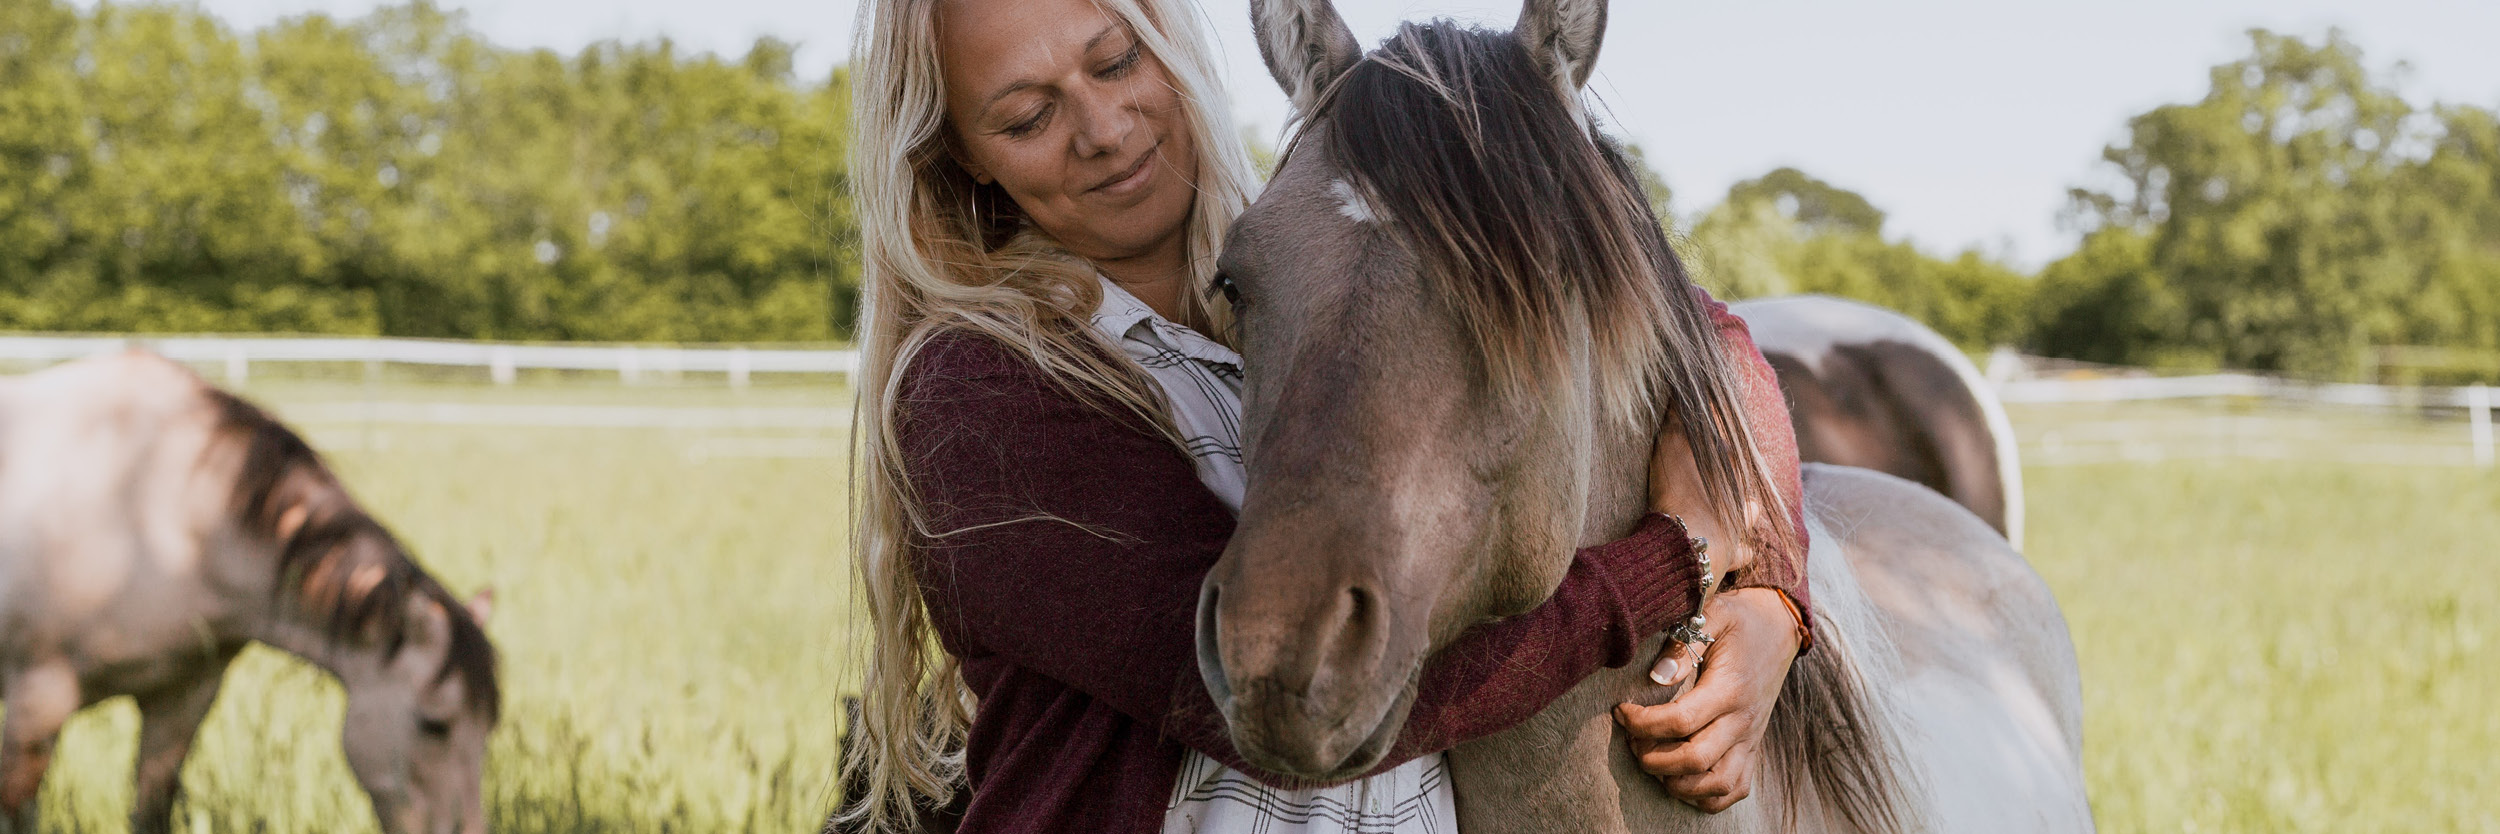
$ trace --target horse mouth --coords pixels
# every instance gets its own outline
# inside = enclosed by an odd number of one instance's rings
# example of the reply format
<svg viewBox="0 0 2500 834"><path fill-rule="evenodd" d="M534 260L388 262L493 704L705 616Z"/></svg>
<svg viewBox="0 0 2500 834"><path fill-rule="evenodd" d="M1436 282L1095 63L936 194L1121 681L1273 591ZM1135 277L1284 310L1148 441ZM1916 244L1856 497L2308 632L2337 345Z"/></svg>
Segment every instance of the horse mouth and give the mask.
<svg viewBox="0 0 2500 834"><path fill-rule="evenodd" d="M1372 704L1368 697L1334 710L1323 702L1265 681L1249 682L1218 701L1237 750L1254 767L1280 775L1320 782L1338 782L1359 778L1382 762L1398 739L1416 698L1412 673L1406 685L1391 690L1397 694Z"/></svg>

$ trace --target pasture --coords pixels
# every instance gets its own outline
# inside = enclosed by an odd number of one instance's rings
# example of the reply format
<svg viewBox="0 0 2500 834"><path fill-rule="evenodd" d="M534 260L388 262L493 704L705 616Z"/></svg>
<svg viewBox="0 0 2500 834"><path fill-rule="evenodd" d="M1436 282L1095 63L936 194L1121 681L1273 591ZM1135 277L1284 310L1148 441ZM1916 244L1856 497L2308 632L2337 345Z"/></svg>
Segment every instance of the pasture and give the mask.
<svg viewBox="0 0 2500 834"><path fill-rule="evenodd" d="M491 631L504 654L506 715L492 748L486 795L496 832L788 832L812 830L828 803L841 693L852 688L842 498L847 397L827 384L765 384L737 393L698 383L622 387L605 379L529 378L509 389L396 373L379 380L258 377L245 392L300 424L364 500L457 592L492 583L500 595ZM2456 466L2387 465L2299 453L2359 431L2382 443L2431 443L2457 425L2400 418L2147 406L2096 408L2032 406L2013 410L2028 453L2053 463L2029 468L2031 558L2060 596L2078 641L2086 684L2089 787L2103 831L2500 831L2500 713L2488 707L2500 682L2499 473ZM190 797L177 814L191 832L370 832L371 818L338 753L339 697L323 676L273 652L254 650L231 676L185 775ZM73 722L45 792L49 832L121 830L136 714L116 703ZM2280 453L2216 456L2207 431L2241 417L2231 436ZM2128 441L2105 455L2084 445L2132 421Z"/></svg>

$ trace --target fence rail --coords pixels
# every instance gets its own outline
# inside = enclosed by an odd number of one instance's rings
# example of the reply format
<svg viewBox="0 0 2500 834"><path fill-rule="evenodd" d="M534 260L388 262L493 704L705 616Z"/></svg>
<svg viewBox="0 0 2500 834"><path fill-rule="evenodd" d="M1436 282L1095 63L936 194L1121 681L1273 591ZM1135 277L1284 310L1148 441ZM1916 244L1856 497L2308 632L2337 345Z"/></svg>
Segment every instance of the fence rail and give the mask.
<svg viewBox="0 0 2500 834"><path fill-rule="evenodd" d="M223 366L226 382L241 384L260 363L370 363L483 368L497 384L513 384L520 370L610 371L629 384L651 373L720 373L732 387L746 387L756 373L847 375L856 372L860 360L856 351L831 349L612 345L555 345L388 338L149 336L25 336L0 336L0 360L41 363L63 361L140 346L182 362ZM2113 403L2180 399L2255 398L2311 404L2375 408L2464 408L2473 463L2494 466L2493 395L2484 385L2447 388L2309 382L2248 374L2228 373L2177 377L2131 376L2088 378L2013 379L1995 384L2004 402L2023 404Z"/></svg>
<svg viewBox="0 0 2500 834"><path fill-rule="evenodd" d="M625 345L551 345L384 338L179 337L109 336L74 337L0 336L0 359L27 362L63 361L140 346L181 362L223 365L228 382L243 382L255 363L336 363L351 362L484 368L497 384L512 384L521 369L617 372L625 382L634 382L647 373L711 372L724 374L733 387L745 387L754 373L849 374L857 369L857 353L849 350Z"/></svg>
<svg viewBox="0 0 2500 834"><path fill-rule="evenodd" d="M2035 404L2115 403L2189 399L2254 398L2303 404L2384 409L2456 408L2465 410L2471 464L2486 468L2496 466L2492 413L2495 401L2490 388L2480 385L2447 388L2312 382L2237 373L2174 377L2130 377L2009 380L1995 384L2001 400L2008 403ZM2246 448L2235 443L2227 448L2235 455L2255 456Z"/></svg>

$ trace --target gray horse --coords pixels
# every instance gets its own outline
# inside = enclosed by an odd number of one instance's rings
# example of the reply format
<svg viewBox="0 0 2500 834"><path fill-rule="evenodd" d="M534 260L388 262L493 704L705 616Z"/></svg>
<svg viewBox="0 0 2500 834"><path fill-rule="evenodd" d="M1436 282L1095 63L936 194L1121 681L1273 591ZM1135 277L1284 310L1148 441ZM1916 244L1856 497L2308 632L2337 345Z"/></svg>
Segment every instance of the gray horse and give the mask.
<svg viewBox="0 0 2500 834"><path fill-rule="evenodd" d="M1307 779L1347 779L1377 763L1411 704L1423 660L1468 627L1534 606L1562 580L1574 547L1620 537L1643 511L1648 452L1663 421L1698 402L1685 358L1709 343L1708 326L1617 148L1596 134L1579 102L1605 25L1601 0L1531 0L1515 33L1413 24L1366 56L1327 0L1253 0L1260 50L1306 120L1265 193L1233 228L1217 283L1239 309L1246 364L1244 443L1250 481L1234 539L1209 576L1200 611L1201 668L1241 752L1260 767ZM2081 779L2080 683L2070 638L2050 592L2005 539L1962 507L1916 484L1870 471L1809 465L1806 479L1818 643L1790 673L1749 802L1709 817L1675 802L1636 765L1609 709L1655 691L1640 667L1601 672L1521 726L1460 745L1449 756L1464 832L2090 831Z"/></svg>
<svg viewBox="0 0 2500 834"><path fill-rule="evenodd" d="M111 696L133 695L142 717L132 830L167 832L182 762L234 656L255 640L298 655L336 675L346 693L345 753L384 830L393 834L483 834L481 783L485 744L500 707L493 648L481 628L489 597L460 602L421 570L377 521L360 509L303 440L256 407L210 386L175 362L131 352L72 363L0 382L0 693L6 697L0 748L0 834L37 832L36 798L63 723L76 711Z"/></svg>
<svg viewBox="0 0 2500 834"><path fill-rule="evenodd" d="M1806 461L1869 468L1923 484L1961 503L2021 548L2023 541L2024 505L2017 442L2000 401L1970 360L1939 333L1897 312L1856 301L1817 295L1741 300L1730 308L1747 321L1757 345L1778 375L1795 426L1801 457Z"/></svg>

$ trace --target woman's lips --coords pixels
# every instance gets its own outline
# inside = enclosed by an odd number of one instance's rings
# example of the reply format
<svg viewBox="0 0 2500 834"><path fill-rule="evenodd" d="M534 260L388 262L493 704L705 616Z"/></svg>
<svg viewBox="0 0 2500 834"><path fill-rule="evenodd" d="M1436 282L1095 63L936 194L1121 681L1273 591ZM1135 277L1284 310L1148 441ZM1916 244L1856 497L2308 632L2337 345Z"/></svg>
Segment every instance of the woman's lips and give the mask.
<svg viewBox="0 0 2500 834"><path fill-rule="evenodd" d="M1139 190L1152 178L1154 161L1158 158L1160 143L1147 151L1136 163L1113 178L1091 190L1111 196L1125 196Z"/></svg>

